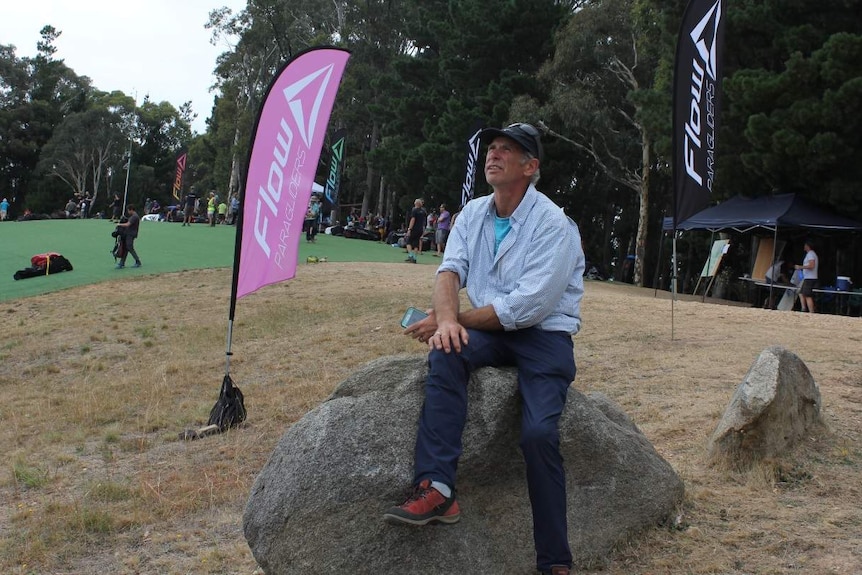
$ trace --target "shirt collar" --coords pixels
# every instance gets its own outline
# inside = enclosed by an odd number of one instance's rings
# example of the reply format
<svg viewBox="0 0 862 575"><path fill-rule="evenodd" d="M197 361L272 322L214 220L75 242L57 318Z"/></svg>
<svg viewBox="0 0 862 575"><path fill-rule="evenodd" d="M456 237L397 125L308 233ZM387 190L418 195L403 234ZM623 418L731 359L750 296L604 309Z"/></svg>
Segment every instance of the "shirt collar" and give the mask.
<svg viewBox="0 0 862 575"><path fill-rule="evenodd" d="M524 196L510 217L510 221L521 223L526 220L528 215L537 201L539 192L531 182L526 191ZM492 197L488 207L489 214L496 216L495 205Z"/></svg>

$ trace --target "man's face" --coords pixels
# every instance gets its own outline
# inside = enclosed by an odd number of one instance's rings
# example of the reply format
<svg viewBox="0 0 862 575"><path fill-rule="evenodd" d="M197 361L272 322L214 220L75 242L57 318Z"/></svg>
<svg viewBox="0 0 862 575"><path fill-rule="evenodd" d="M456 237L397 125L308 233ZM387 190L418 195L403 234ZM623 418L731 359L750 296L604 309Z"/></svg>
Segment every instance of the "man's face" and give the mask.
<svg viewBox="0 0 862 575"><path fill-rule="evenodd" d="M485 163L485 176L488 183L493 186L497 186L523 180L528 180L538 166L538 160L532 158L529 162L523 163L524 151L514 140L500 136L494 139L488 146Z"/></svg>

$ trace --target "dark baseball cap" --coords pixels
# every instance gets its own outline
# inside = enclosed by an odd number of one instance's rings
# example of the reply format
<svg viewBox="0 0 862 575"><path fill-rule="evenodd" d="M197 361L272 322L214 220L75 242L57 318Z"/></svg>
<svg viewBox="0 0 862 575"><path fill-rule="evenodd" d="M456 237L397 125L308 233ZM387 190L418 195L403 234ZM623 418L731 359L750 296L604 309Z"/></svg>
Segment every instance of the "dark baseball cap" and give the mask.
<svg viewBox="0 0 862 575"><path fill-rule="evenodd" d="M535 157L541 162L543 158L543 148L541 142L539 131L532 125L525 123L515 123L501 129L495 128L487 128L483 129L480 135L480 141L484 144L488 144L496 137L504 137L509 138L515 141L525 150Z"/></svg>

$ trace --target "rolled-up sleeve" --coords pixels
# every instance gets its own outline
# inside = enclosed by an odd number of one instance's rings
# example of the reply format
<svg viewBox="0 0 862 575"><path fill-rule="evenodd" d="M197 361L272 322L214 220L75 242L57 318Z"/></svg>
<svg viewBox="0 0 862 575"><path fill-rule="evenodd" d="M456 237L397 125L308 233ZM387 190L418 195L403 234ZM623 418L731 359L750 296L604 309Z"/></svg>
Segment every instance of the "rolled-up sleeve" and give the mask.
<svg viewBox="0 0 862 575"><path fill-rule="evenodd" d="M466 235L466 219L462 214L456 221L450 230L449 235L441 264L438 268L437 273L447 271L457 273L460 279L460 287L463 289L466 285L468 275L470 267L470 254L469 246ZM460 221L462 225L457 225Z"/></svg>
<svg viewBox="0 0 862 575"><path fill-rule="evenodd" d="M526 328L540 323L557 310L559 304L564 295L573 275L577 261L576 255L579 248L575 240L577 236L571 233L569 220L561 213L559 217L533 230L521 230L520 233L533 234L530 239L518 237L518 241L529 242L530 249L523 255L522 268L520 278L512 291L496 298L492 304L504 329L511 330ZM572 257L560 257L561 254L570 254Z"/></svg>

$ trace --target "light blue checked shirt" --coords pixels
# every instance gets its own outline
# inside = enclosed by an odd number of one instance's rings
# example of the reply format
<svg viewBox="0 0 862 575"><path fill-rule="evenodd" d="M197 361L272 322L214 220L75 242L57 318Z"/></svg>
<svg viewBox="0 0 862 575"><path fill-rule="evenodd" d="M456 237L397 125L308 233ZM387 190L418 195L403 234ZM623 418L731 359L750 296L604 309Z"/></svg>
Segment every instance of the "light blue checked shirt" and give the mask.
<svg viewBox="0 0 862 575"><path fill-rule="evenodd" d="M536 326L545 331L560 331L576 334L580 328L580 302L584 293L583 278L585 259L577 226L562 210L531 184L522 200L510 218L511 228L495 253L495 210L492 194L468 202L456 220L449 237L442 263L437 272L448 271L457 273L474 309L492 304L503 328L508 331Z"/></svg>

